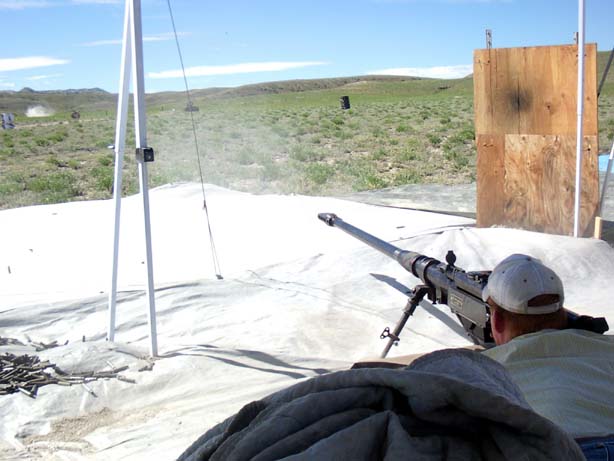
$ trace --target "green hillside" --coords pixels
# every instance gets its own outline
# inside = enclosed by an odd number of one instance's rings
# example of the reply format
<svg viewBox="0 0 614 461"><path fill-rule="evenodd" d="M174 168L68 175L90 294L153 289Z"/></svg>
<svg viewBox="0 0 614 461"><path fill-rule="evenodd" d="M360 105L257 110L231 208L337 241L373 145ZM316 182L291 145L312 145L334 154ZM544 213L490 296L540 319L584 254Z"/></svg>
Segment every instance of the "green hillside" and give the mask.
<svg viewBox="0 0 614 461"><path fill-rule="evenodd" d="M156 150L156 160L150 167L151 186L177 181L200 181L195 139L198 146L205 181L234 189L262 193L338 194L418 183L467 183L475 180L475 149L473 123L473 82L471 77L454 80L441 80L400 77L358 76L341 78L273 82L234 88L217 88L192 91L192 100L199 110L191 113L185 111L187 99L184 93L172 92L146 95L148 119L148 143ZM76 91L36 92L26 89L18 92L0 92L0 112L15 112L17 129L3 131L0 140L0 207L5 208L35 204L106 198L112 195L114 154L108 146L114 143L116 96L97 89ZM614 137L614 77L610 74L600 100L600 143L607 147ZM123 193L135 193L138 187L133 149L134 135L130 116L125 164ZM42 117L27 117L26 113L37 105L53 114ZM341 110L339 96L350 96L351 110ZM599 53L599 66L605 67L609 53ZM79 110L80 118L74 121L70 114ZM192 130L192 115L197 133Z"/></svg>

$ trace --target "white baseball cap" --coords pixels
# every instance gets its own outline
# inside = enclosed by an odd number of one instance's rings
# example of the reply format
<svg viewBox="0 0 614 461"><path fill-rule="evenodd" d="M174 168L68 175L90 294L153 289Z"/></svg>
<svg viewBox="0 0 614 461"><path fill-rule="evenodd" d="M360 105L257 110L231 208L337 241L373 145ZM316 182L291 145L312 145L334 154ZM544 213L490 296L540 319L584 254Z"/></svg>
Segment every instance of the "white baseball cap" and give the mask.
<svg viewBox="0 0 614 461"><path fill-rule="evenodd" d="M510 312L521 314L545 314L555 312L563 306L564 296L564 290L562 282L555 272L541 263L538 259L522 254L513 254L500 262L494 269L490 275L487 284L482 293L482 299L486 302L490 297L498 305ZM529 306L529 301L540 295L558 295L558 302L551 304L539 306Z"/></svg>

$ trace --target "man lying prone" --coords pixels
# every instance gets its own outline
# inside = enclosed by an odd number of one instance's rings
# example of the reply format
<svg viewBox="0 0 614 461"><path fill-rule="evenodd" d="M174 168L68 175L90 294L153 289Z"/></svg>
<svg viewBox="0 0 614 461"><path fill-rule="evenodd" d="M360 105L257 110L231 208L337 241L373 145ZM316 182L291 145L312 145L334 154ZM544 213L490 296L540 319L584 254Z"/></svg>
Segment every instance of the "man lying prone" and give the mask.
<svg viewBox="0 0 614 461"><path fill-rule="evenodd" d="M568 326L568 314L564 307L564 290L562 282L555 272L536 259L526 255L515 254L501 261L494 269L483 292L483 300L488 302L492 332L497 347L484 351L485 355L503 364L534 410L555 423L576 439L588 460L614 459L614 346L614 337Z"/></svg>

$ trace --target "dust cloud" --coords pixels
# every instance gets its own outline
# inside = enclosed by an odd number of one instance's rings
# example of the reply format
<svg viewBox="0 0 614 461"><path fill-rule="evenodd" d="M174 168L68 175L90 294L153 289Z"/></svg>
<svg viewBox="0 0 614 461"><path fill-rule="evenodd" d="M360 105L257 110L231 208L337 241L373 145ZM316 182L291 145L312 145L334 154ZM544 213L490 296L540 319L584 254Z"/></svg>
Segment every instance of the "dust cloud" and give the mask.
<svg viewBox="0 0 614 461"><path fill-rule="evenodd" d="M34 105L36 106L31 106L27 108L25 116L29 117L45 117L53 115L55 112L53 109L39 105Z"/></svg>

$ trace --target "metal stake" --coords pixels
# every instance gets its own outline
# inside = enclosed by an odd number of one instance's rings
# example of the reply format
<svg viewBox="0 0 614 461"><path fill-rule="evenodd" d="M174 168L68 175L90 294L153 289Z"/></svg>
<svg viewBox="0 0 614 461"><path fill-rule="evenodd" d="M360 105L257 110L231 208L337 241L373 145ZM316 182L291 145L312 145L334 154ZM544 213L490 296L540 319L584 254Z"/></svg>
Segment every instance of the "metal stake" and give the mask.
<svg viewBox="0 0 614 461"><path fill-rule="evenodd" d="M487 29L485 30L486 38L486 47L487 49L491 49L492 47L492 31L491 29Z"/></svg>

